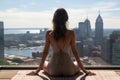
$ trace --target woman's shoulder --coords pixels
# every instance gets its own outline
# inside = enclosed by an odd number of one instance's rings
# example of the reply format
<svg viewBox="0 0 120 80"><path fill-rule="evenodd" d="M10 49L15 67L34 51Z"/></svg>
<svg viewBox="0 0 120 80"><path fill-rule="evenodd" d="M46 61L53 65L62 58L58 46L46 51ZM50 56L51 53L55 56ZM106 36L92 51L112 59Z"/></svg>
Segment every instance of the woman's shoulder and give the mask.
<svg viewBox="0 0 120 80"><path fill-rule="evenodd" d="M71 37L69 38L72 39L76 36L75 35L73 30L68 30L68 32L67 36Z"/></svg>
<svg viewBox="0 0 120 80"><path fill-rule="evenodd" d="M53 30L48 30L47 29L46 34L48 34L52 33Z"/></svg>
<svg viewBox="0 0 120 80"><path fill-rule="evenodd" d="M53 31L54 30L47 30L47 33L49 33Z"/></svg>
<svg viewBox="0 0 120 80"><path fill-rule="evenodd" d="M74 31L72 30L68 30L69 35L70 34L74 34Z"/></svg>
<svg viewBox="0 0 120 80"><path fill-rule="evenodd" d="M47 36L51 36L53 31L54 30L47 30L46 33Z"/></svg>

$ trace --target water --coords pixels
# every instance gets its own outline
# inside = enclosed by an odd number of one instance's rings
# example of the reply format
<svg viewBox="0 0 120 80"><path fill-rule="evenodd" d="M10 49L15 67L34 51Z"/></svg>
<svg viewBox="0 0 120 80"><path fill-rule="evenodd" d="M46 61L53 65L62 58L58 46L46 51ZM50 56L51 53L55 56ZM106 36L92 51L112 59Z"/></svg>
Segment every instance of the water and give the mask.
<svg viewBox="0 0 120 80"><path fill-rule="evenodd" d="M38 46L40 47L30 47L19 49L15 48L9 49L5 48L4 50L5 54L10 54L23 56L30 57L32 57L32 52L38 52L36 51L42 52L43 50L43 46Z"/></svg>
<svg viewBox="0 0 120 80"><path fill-rule="evenodd" d="M21 34L28 32L26 31L30 31L30 33L40 33L40 29L46 29L44 28L5 28L4 30L4 34L20 34L23 33ZM104 29L104 35L108 35L112 33L112 31L116 30L120 30L120 29ZM94 29L91 30L94 32Z"/></svg>
<svg viewBox="0 0 120 80"><path fill-rule="evenodd" d="M43 48L43 46L38 46L40 47L29 47L21 49L14 48L10 49L5 48L4 50L5 54L10 54L23 56L30 57L32 57L32 52L38 52L36 51L42 52ZM30 31L30 33L40 33L40 29L42 28L5 28L4 30L4 34L23 34L27 32L28 31Z"/></svg>
<svg viewBox="0 0 120 80"><path fill-rule="evenodd" d="M5 28L4 30L4 34L23 34L27 32L28 31L30 31L30 33L40 33L40 29L38 28L27 28L29 29L25 28Z"/></svg>
<svg viewBox="0 0 120 80"><path fill-rule="evenodd" d="M22 49L13 49L15 48L11 49L6 49L5 47L5 54L7 54L20 55L30 57L31 57L33 51L34 52L38 52L36 51L42 52L43 48L43 46L38 46L40 47L29 47ZM21 34L28 32L26 31L30 31L30 33L39 33L40 31L40 29L38 28L28 28L30 29L24 28L7 28L5 29L4 30L4 34L19 34L23 33ZM112 33L113 30L118 30L116 29L104 29L104 35L108 35ZM94 30L93 29L93 31L94 31Z"/></svg>

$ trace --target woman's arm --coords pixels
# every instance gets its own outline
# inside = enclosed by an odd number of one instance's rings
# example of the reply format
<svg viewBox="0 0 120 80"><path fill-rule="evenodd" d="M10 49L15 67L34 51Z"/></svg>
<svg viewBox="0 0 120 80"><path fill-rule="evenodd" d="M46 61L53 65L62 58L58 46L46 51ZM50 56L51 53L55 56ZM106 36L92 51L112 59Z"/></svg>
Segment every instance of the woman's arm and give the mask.
<svg viewBox="0 0 120 80"><path fill-rule="evenodd" d="M79 58L78 53L76 49L75 36L73 31L72 30L71 37L71 41L70 45L71 43L71 48L74 56L77 62L79 67L86 73L87 73L86 69L84 68Z"/></svg>
<svg viewBox="0 0 120 80"><path fill-rule="evenodd" d="M28 75L35 75L41 70L42 70L45 60L48 54L49 47L50 43L49 34L50 31L48 31L47 30L46 35L45 39L46 37L45 42L45 46L43 51L43 55L40 63L39 66L35 72L33 71L27 74Z"/></svg>
<svg viewBox="0 0 120 80"><path fill-rule="evenodd" d="M78 53L76 49L75 38L74 32L72 30L71 39L71 44L70 42L73 54L74 55L79 67L84 71L82 72L84 72L88 75L96 75L94 72L88 71L84 68L79 58Z"/></svg>
<svg viewBox="0 0 120 80"><path fill-rule="evenodd" d="M47 30L46 35L45 39L46 37L45 42L45 46L43 51L43 55L41 61L41 62L37 70L36 69L36 73L37 73L42 69L46 58L48 54L49 48L50 43L49 34L50 31L48 31Z"/></svg>

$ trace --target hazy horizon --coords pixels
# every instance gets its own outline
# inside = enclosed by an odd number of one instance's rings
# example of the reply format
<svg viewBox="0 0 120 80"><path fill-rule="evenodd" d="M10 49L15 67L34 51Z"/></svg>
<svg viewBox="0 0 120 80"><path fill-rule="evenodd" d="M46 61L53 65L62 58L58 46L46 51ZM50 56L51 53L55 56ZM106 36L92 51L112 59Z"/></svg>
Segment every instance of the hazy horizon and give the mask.
<svg viewBox="0 0 120 80"><path fill-rule="evenodd" d="M45 28L52 29L52 27L24 27L26 28L22 27L10 27L6 28L6 27L3 29L44 29ZM105 29L111 29L120 30L120 26L119 28L102 28ZM69 28L68 26L68 29L74 29L79 27L77 27ZM96 28L92 28L90 29L94 29Z"/></svg>
<svg viewBox="0 0 120 80"><path fill-rule="evenodd" d="M110 1L104 0L99 1L97 0L61 0L51 0L53 1L47 0L11 0L1 0L0 5L3 7L0 7L0 21L3 21L4 23L4 27L7 28L34 28L34 26L38 28L42 27L47 28L52 28L52 19L54 12L57 8L61 8L62 7L66 9L68 13L69 17L69 28L74 28L78 26L78 22L82 22L87 18L90 20L92 29L96 28L95 27L95 23L97 16L98 18L99 12L99 10L104 23L104 29L112 28L116 29L120 28L120 1L118 0L108 0Z"/></svg>

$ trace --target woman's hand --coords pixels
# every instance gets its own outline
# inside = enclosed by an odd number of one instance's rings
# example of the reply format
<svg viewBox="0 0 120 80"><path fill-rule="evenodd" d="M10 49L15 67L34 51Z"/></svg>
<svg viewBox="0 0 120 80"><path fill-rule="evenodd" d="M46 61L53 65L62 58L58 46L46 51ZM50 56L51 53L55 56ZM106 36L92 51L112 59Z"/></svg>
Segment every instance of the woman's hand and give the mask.
<svg viewBox="0 0 120 80"><path fill-rule="evenodd" d="M30 72L25 75L37 75L38 73L34 71Z"/></svg>
<svg viewBox="0 0 120 80"><path fill-rule="evenodd" d="M39 68L35 71L30 72L25 75L38 75L39 71L43 69L41 67Z"/></svg>
<svg viewBox="0 0 120 80"><path fill-rule="evenodd" d="M96 75L96 73L89 71L87 71L86 74L87 75L93 76L91 75Z"/></svg>

